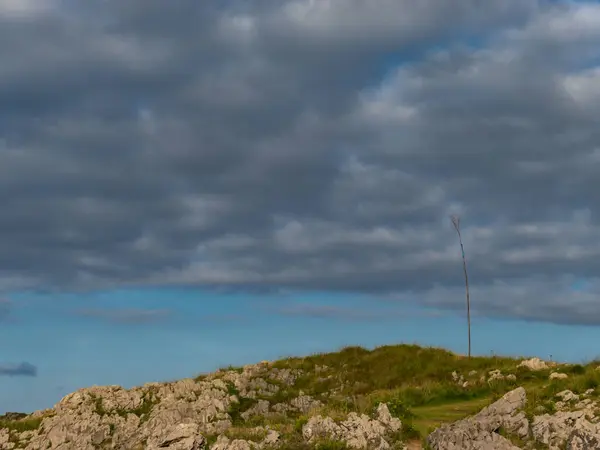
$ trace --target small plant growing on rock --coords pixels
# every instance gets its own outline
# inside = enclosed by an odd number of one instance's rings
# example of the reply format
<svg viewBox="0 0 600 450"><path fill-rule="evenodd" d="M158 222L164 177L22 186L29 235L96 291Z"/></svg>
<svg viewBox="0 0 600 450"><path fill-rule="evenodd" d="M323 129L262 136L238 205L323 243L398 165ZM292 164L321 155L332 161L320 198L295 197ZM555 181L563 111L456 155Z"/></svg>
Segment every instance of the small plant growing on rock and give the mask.
<svg viewBox="0 0 600 450"><path fill-rule="evenodd" d="M259 402L257 400L252 398L238 396L238 402L231 402L228 412L234 425L240 424L245 422L242 416L242 412L243 413L251 408ZM255 422L254 424L259 425Z"/></svg>
<svg viewBox="0 0 600 450"><path fill-rule="evenodd" d="M107 414L107 412L104 407L103 404L103 399L100 397L95 397L94 400L94 412L100 416L103 416Z"/></svg>
<svg viewBox="0 0 600 450"><path fill-rule="evenodd" d="M309 417L305 415L303 415L296 419L296 420L294 424L294 432L299 433L303 432L302 431L303 426L307 423L308 423Z"/></svg>
<svg viewBox="0 0 600 450"><path fill-rule="evenodd" d="M396 398L386 401L388 409L391 415L398 418L402 420L413 419L414 415L402 400Z"/></svg>

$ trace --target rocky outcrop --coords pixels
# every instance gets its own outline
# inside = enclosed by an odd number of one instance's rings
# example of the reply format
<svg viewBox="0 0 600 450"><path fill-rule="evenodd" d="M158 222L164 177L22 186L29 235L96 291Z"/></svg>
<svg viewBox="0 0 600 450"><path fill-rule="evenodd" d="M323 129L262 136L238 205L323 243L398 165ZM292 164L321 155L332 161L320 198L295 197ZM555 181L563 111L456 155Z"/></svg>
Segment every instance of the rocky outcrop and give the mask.
<svg viewBox="0 0 600 450"><path fill-rule="evenodd" d="M600 418L596 417L597 403L589 397L595 391L591 388L579 395L567 390L562 391L556 394L557 401L553 404L557 411L535 416L530 423L522 409L527 402L524 388L518 388L505 395L499 400L475 415L452 424L440 427L428 436L427 440L432 450L507 450L523 448L539 448L540 445L551 450L569 449L574 450L585 450L600 449ZM514 442L525 443L518 447Z"/></svg>
<svg viewBox="0 0 600 450"><path fill-rule="evenodd" d="M51 409L37 412L31 415L18 414L4 415L3 421L16 421L13 427L3 428L0 422L0 450L95 450L102 449L125 450L206 450L259 450L277 447L281 441L280 432L261 426L252 428L248 423L272 417L289 417L292 423L298 415L312 413L324 404L301 390L290 389L301 375L299 370L273 368L270 363L264 362L237 370L220 371L197 380L186 379L170 383L151 383L130 389L115 386L93 387L79 390L66 396ZM363 414L350 413L344 421L338 423L327 417L314 416L298 431L309 442L315 442L322 437L343 441L354 449L379 448L390 448L385 436L400 430L401 422L391 415L385 404L380 404L373 418ZM328 370L324 367L319 372Z"/></svg>
<svg viewBox="0 0 600 450"><path fill-rule="evenodd" d="M523 367L528 369L534 371L544 370L550 368L551 365L545 361L544 361L539 358L535 357L525 360L524 360L517 366L519 367Z"/></svg>
<svg viewBox="0 0 600 450"><path fill-rule="evenodd" d="M359 415L353 412L349 413L346 420L337 423L330 417L323 417L319 415L311 417L308 422L303 426L302 433L304 437L309 443L322 439L342 441L350 448L355 449L363 449L368 448L384 450L390 448L389 442L385 439L386 435L399 431L402 425L399 419L393 418L385 404L380 404L377 410L376 418L372 419L363 414Z"/></svg>
<svg viewBox="0 0 600 450"><path fill-rule="evenodd" d="M27 435L25 449L30 450L61 448L60 449L94 450L110 444L111 448L164 448L182 450L190 450L203 447L204 443L203 433L208 434L222 432L232 425L227 411L235 398L229 393L227 385L221 380L197 383L189 378L173 383L154 383L127 390L117 386L95 387L80 390L66 396L51 411L43 412L39 417L39 427ZM22 441L21 436L12 440Z"/></svg>
<svg viewBox="0 0 600 450"><path fill-rule="evenodd" d="M555 403L556 412L552 414L545 414L534 417L532 425L532 436L535 441L551 448L559 448L564 447L574 449L591 449L600 448L600 446L589 446L596 442L600 442L600 419L595 415L597 408L596 402L589 398L585 398L595 390L591 389L580 395L567 390L559 392L556 396L560 400Z"/></svg>
<svg viewBox="0 0 600 450"><path fill-rule="evenodd" d="M529 433L529 424L524 413L519 411L524 407L526 400L525 390L521 387L506 394L500 399L474 416L439 428L428 436L427 440L431 448L435 450L484 450L500 450L519 449L499 433L502 428L521 436L526 437Z"/></svg>
<svg viewBox="0 0 600 450"><path fill-rule="evenodd" d="M146 450L158 450L162 449L177 450L200 450L204 448L206 441L204 437L200 433L200 427L194 423L183 423L165 429L153 435L148 441L146 445Z"/></svg>

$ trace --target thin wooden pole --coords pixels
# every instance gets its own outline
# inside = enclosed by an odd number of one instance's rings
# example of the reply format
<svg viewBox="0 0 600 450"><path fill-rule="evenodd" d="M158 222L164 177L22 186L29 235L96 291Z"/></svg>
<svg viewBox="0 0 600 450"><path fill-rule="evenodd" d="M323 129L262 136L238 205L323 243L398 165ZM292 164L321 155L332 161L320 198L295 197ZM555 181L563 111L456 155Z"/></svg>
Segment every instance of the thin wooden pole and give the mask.
<svg viewBox="0 0 600 450"><path fill-rule="evenodd" d="M471 330L470 307L470 303L469 286L467 269L464 248L460 231L460 217L456 216L452 216L451 219L453 225L458 235L461 249L462 256L466 290L467 315L468 327L468 354L469 360L471 357Z"/></svg>

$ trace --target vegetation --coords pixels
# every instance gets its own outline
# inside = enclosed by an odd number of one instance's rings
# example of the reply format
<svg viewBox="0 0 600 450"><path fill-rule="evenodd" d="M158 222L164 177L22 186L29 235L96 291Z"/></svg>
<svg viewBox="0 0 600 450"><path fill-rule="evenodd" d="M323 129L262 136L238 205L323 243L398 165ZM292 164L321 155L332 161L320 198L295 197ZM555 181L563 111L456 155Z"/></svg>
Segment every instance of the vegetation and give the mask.
<svg viewBox="0 0 600 450"><path fill-rule="evenodd" d="M301 431L311 415L319 414L342 420L351 411L372 415L378 404L385 401L392 415L401 419L403 427L396 438L404 440L420 440L440 425L462 419L477 412L517 386L524 386L528 393L527 415L533 415L535 409L544 408L544 412L553 412L556 393L566 389L581 393L600 384L600 371L595 370L597 364L593 362L585 365L562 365L558 370L569 375L565 380L548 380L553 369L534 371L518 366L523 358L493 357L465 357L439 348L426 348L413 345L380 346L372 350L359 347L347 347L337 352L317 354L306 357L290 357L271 363L274 369L296 371L299 375L292 387L282 384L278 393L266 397L272 404L287 402L303 393L321 401L324 406L307 414L290 415L286 418L262 418L264 424L285 434L287 445L295 449L308 448L302 443ZM257 399L241 399L230 412L236 426L249 425L239 415L256 404ZM490 371L500 370L503 379L492 379ZM341 445L324 442L321 448L335 448L329 445ZM231 368L240 374L244 368ZM239 394L234 387L230 387L232 394ZM277 383L274 379L267 382Z"/></svg>
<svg viewBox="0 0 600 450"><path fill-rule="evenodd" d="M0 429L3 428L7 429L10 431L18 432L18 433L22 432L35 430L39 428L43 419L42 417L35 417L31 418L27 417L22 419L14 420L0 420Z"/></svg>

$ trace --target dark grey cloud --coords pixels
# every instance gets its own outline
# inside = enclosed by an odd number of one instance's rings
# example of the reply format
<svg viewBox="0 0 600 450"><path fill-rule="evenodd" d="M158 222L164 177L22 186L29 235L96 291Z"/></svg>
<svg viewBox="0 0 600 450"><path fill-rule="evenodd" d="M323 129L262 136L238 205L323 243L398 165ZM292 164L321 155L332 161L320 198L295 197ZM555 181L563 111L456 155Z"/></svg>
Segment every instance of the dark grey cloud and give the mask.
<svg viewBox="0 0 600 450"><path fill-rule="evenodd" d="M360 1L311 1L217 2L181 1L175 9L158 0L106 1L95 3L30 1L0 3L0 52L7 63L0 68L0 274L0 288L74 290L133 286L180 285L249 290L352 290L444 308L461 303L461 255L447 215L460 213L471 281L481 314L576 322L594 320L592 299L570 289L571 280L596 277L600 267L599 237L600 101L600 7L594 3L563 4L533 0L491 0L476 6L467 1L381 1L376 8ZM536 295L536 288L563 279L549 302ZM87 310L88 315L124 321L111 313Z"/></svg>
<svg viewBox="0 0 600 450"><path fill-rule="evenodd" d="M17 376L36 377L38 373L37 367L27 362L23 362L19 364L0 364L0 376Z"/></svg>

